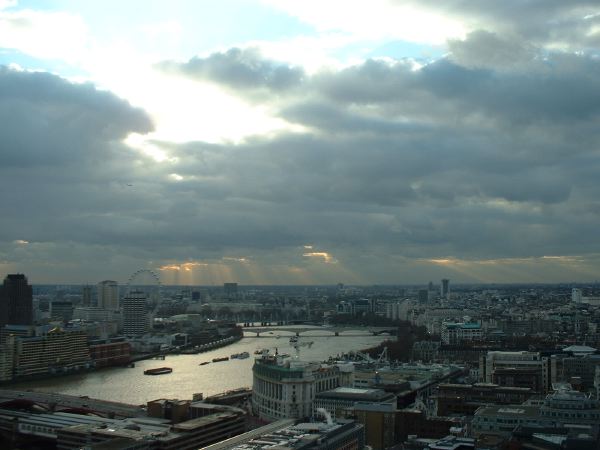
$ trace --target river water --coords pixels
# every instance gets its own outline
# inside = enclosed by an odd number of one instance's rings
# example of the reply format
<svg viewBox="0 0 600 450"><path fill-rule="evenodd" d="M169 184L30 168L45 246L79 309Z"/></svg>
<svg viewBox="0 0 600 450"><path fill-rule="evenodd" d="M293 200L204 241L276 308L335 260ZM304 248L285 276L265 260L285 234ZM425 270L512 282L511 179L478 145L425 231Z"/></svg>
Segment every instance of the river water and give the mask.
<svg viewBox="0 0 600 450"><path fill-rule="evenodd" d="M283 331L257 338L250 334L234 344L214 350L194 355L168 355L165 360L147 360L136 362L135 368L107 368L92 372L14 384L9 388L20 389L31 389L44 392L52 392L136 404L142 404L154 399L163 398L191 399L194 393L202 393L206 396L236 388L252 386L252 367L255 357L253 353L256 349L268 348L273 351L277 348L280 353L296 354L288 341L292 333ZM372 347L389 338L389 336L372 336L367 331L363 333L354 331L342 333L338 336L323 336L324 332L312 331L301 334L299 342L313 342L312 347L300 347L300 360L321 361L343 352L354 351ZM201 362L210 361L214 358L227 356L244 351L250 352L251 357L246 359L236 359L199 366ZM165 375L149 376L143 374L145 369L167 366L173 368L173 373Z"/></svg>

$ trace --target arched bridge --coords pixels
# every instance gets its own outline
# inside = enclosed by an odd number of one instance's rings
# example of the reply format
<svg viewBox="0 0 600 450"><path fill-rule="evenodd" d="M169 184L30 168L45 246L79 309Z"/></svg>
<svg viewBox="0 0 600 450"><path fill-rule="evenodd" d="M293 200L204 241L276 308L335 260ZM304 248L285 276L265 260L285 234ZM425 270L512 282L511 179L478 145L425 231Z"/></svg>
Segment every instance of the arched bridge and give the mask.
<svg viewBox="0 0 600 450"><path fill-rule="evenodd" d="M395 327L372 327L350 326L305 326L292 328L284 326L245 327L243 329L244 332L255 333L257 338L267 333L282 332L292 333L292 335L301 336L301 334L310 331L320 331L327 332L320 335L311 334L312 337L325 336L340 336L341 333L354 331L363 333L366 331L375 336L379 335L383 333L396 334L397 328Z"/></svg>

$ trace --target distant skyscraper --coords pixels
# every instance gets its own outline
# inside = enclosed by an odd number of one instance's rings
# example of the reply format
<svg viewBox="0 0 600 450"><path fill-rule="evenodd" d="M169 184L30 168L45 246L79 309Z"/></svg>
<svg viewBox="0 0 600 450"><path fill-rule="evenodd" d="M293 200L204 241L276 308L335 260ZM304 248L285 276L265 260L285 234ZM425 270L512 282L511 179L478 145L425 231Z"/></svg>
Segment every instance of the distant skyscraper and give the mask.
<svg viewBox="0 0 600 450"><path fill-rule="evenodd" d="M238 289L238 284L236 283L224 283L224 291L225 295L230 297L235 296L237 295Z"/></svg>
<svg viewBox="0 0 600 450"><path fill-rule="evenodd" d="M149 324L148 315L146 309L146 304L148 297L146 293L142 291L136 291L134 290L127 294L123 299L123 331L126 336L137 336L145 334L149 329Z"/></svg>
<svg viewBox="0 0 600 450"><path fill-rule="evenodd" d="M0 288L0 327L6 324L17 325L28 325L32 324L33 317L32 298L32 288L24 274L10 274L5 277L3 285Z"/></svg>
<svg viewBox="0 0 600 450"><path fill-rule="evenodd" d="M92 302L92 287L88 285L82 287L82 306L91 306Z"/></svg>
<svg viewBox="0 0 600 450"><path fill-rule="evenodd" d="M428 284L428 290L430 291L434 291L434 285L432 281L431 280Z"/></svg>
<svg viewBox="0 0 600 450"><path fill-rule="evenodd" d="M581 289L575 288L573 288L572 291L572 302L577 303L581 303L582 301L582 293Z"/></svg>
<svg viewBox="0 0 600 450"><path fill-rule="evenodd" d="M118 286L117 282L109 280L105 280L98 284L98 307L108 310L119 310L119 293Z"/></svg>
<svg viewBox="0 0 600 450"><path fill-rule="evenodd" d="M424 289L418 291L418 299L419 303L427 303L428 301L429 295L429 291Z"/></svg>
<svg viewBox="0 0 600 450"><path fill-rule="evenodd" d="M50 315L52 319L61 319L62 321L67 322L73 319L73 313L74 309L72 303L68 301L52 301L50 308Z"/></svg>
<svg viewBox="0 0 600 450"><path fill-rule="evenodd" d="M448 296L449 292L449 279L442 279L441 282L441 289L440 291L441 297L445 298Z"/></svg>

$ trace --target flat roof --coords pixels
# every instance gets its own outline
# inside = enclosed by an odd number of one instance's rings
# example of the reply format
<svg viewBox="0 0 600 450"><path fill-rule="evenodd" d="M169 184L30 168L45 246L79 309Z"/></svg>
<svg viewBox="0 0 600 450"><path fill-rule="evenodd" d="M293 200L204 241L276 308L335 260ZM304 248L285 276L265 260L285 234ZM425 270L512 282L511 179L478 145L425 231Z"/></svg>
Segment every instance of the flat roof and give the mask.
<svg viewBox="0 0 600 450"><path fill-rule="evenodd" d="M577 353L593 353L597 351L598 350L592 347L581 345L573 345L562 349L563 351Z"/></svg>
<svg viewBox="0 0 600 450"><path fill-rule="evenodd" d="M523 417L536 418L540 416L540 407L535 406L517 405L492 405L480 407L475 413L475 416L486 416Z"/></svg>
<svg viewBox="0 0 600 450"><path fill-rule="evenodd" d="M212 424L217 423L224 419L237 417L239 415L229 412L220 412L178 423L173 425L173 430L189 430L198 428Z"/></svg>
<svg viewBox="0 0 600 450"><path fill-rule="evenodd" d="M340 387L335 389L318 393L314 397L323 399L328 398L336 399L359 400L369 400L374 401L385 400L395 398L393 394L387 392L381 389L365 388L360 388Z"/></svg>

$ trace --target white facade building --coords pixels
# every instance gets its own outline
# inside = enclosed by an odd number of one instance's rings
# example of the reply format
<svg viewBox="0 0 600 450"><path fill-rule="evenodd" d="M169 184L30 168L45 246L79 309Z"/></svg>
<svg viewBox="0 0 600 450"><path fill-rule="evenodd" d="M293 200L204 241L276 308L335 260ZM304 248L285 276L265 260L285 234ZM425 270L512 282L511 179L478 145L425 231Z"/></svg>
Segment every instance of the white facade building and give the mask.
<svg viewBox="0 0 600 450"><path fill-rule="evenodd" d="M465 342L480 341L483 337L483 331L480 323L449 322L443 322L441 328L441 338L443 343L447 345L453 345Z"/></svg>
<svg viewBox="0 0 600 450"><path fill-rule="evenodd" d="M276 355L265 355L256 359L253 368L253 393L252 402L254 413L264 420L278 420L288 418L295 418L310 417L316 393L338 387L343 383L352 382L351 372L353 367L327 366L323 364L286 359Z"/></svg>

